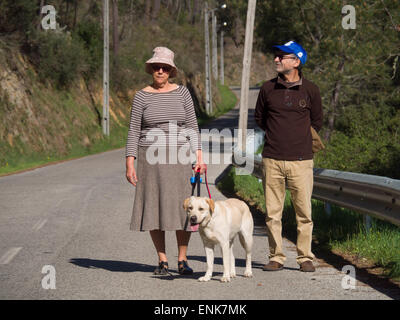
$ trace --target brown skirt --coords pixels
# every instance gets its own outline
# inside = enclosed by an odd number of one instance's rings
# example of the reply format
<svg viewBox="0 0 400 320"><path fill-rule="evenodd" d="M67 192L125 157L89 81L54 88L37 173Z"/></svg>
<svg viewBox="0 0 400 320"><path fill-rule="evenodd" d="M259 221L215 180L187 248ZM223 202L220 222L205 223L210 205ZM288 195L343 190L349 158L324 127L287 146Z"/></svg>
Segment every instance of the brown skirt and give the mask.
<svg viewBox="0 0 400 320"><path fill-rule="evenodd" d="M139 147L136 172L138 181L136 187L130 230L139 231L161 230L166 231L185 230L190 232L190 225L188 222L187 215L183 208L183 203L185 199L191 196L192 188L190 182L190 178L192 175L192 163L184 164L179 163L173 164L168 163L164 164L157 163L153 164L146 159L146 152L149 147ZM170 157L168 148L164 148L165 149L167 161ZM190 155L190 150L188 147L186 155Z"/></svg>

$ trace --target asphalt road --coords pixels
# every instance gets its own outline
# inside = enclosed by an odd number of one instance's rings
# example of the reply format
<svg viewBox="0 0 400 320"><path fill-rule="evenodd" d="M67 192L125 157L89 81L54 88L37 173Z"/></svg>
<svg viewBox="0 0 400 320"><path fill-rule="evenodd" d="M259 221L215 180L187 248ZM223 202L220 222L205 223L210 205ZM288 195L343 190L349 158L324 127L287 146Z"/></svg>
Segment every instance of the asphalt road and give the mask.
<svg viewBox="0 0 400 320"><path fill-rule="evenodd" d="M235 244L237 271L238 277L229 283L221 283L222 267L221 252L217 250L213 280L207 283L200 283L196 279L204 274L206 267L204 250L198 233L193 234L189 246L188 259L196 274L189 277L178 276L176 263L177 257L176 239L173 232L167 232L167 251L173 276L159 277L152 275L158 260L148 232L131 232L129 226L135 189L125 181L124 149L119 149L0 178L0 299L163 299L254 299L258 300L289 299L393 299L396 293L367 279L357 277L355 289L344 289L341 284L345 275L340 266L333 267L317 256L315 273L300 273L295 261L296 253L294 244L285 238L284 244L288 259L283 271L269 273L262 271L262 265L267 262L268 243L263 226L257 226L254 235L253 266L254 277L250 279L244 278L245 254L237 240ZM209 164L208 177L212 197L216 200L226 199L214 186L215 180L229 164ZM237 128L238 112L237 108L210 124L208 128ZM250 90L249 128L254 127L252 116L258 90ZM54 274L55 283L47 280ZM206 144L204 153L210 153ZM207 196L203 185L202 195Z"/></svg>

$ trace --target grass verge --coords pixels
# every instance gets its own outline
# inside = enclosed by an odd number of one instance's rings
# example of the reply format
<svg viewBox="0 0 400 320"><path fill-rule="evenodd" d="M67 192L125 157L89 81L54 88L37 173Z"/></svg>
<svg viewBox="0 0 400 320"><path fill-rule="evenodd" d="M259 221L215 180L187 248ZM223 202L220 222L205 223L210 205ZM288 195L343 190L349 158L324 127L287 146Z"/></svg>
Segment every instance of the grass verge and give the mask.
<svg viewBox="0 0 400 320"><path fill-rule="evenodd" d="M217 103L216 107L211 115L202 115L199 119L198 117L198 122L199 126L205 125L207 123L215 119L229 111L233 108L234 108L237 102L237 98L235 94L231 91L227 85L223 85L218 82L217 85L221 99L219 103Z"/></svg>
<svg viewBox="0 0 400 320"><path fill-rule="evenodd" d="M371 229L367 233L364 227L364 215L352 211L332 205L331 215L329 215L325 212L324 203L320 201L312 199L312 215L314 224L313 235L313 240L324 249L332 251L336 253L355 256L362 259L364 258L376 266L383 268L383 275L397 281L400 280L400 228L392 224L382 221L376 219L372 219ZM217 187L227 192L235 194L246 201L256 205L260 211L265 212L265 202L262 184L258 179L250 175L236 175L233 166L226 176L218 183ZM290 192L287 190L284 206L282 221L284 231L288 238L296 239L297 234L296 227L295 212L290 197Z"/></svg>
<svg viewBox="0 0 400 320"><path fill-rule="evenodd" d="M120 127L114 129L110 127L110 137L105 137L86 147L77 142L72 142L71 147L66 155L58 154L46 154L34 152L25 152L22 154L16 150L7 153L7 163L3 166L0 167L0 177L6 175L36 168L62 161L74 159L90 155L121 148L125 145L126 138L128 130L125 128ZM98 131L103 131L100 127Z"/></svg>

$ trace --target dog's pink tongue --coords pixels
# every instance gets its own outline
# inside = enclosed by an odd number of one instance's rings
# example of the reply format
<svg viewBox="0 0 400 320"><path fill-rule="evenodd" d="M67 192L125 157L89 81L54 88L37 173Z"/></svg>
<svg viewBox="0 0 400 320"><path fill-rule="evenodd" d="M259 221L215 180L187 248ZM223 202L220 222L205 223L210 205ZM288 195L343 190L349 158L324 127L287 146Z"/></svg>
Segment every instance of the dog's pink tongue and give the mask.
<svg viewBox="0 0 400 320"><path fill-rule="evenodd" d="M191 227L190 225L191 231L196 232L198 230L199 226L199 224L194 224L196 225L191 225Z"/></svg>

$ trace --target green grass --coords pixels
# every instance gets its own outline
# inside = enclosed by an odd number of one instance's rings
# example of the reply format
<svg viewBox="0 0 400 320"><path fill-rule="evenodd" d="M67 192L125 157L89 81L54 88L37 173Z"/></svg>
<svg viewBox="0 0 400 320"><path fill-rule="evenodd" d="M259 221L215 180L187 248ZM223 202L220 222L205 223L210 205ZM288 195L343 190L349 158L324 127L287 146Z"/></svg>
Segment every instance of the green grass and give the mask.
<svg viewBox="0 0 400 320"><path fill-rule="evenodd" d="M233 108L234 108L237 102L237 98L235 94L231 91L227 85L223 85L218 82L217 85L221 99L214 109L214 112L210 115L202 115L202 116L198 118L198 122L199 126L201 126L215 119L229 111Z"/></svg>
<svg viewBox="0 0 400 320"><path fill-rule="evenodd" d="M332 250L365 258L373 262L376 266L384 268L386 276L396 280L400 280L400 228L392 224L372 218L371 229L367 233L364 226L364 215L342 208L332 205L330 216L325 212L324 203L320 201L312 199L312 214L314 225L313 234L314 238L322 248ZM251 202L255 202L261 211L265 213L265 202L263 189L261 184L258 179L250 175L235 175L235 168L232 167L228 174L218 183L218 188L234 193L245 200ZM287 190L282 219L283 229L289 238L296 239L297 232L296 227L295 212L290 197L290 192Z"/></svg>
<svg viewBox="0 0 400 320"><path fill-rule="evenodd" d="M344 252L350 252L359 256L367 258L375 262L375 264L386 269L387 276L400 280L400 233L399 228L387 224L380 221L374 221L372 231L367 233L363 230L343 241L333 241L332 246L334 249Z"/></svg>
<svg viewBox="0 0 400 320"><path fill-rule="evenodd" d="M235 175L235 168L232 168L228 173L217 185L218 188L226 191L232 194L236 194L242 198L248 200L248 201L257 203L258 206L261 211L265 211L265 203L263 189L262 184L258 180L258 179L250 175Z"/></svg>
<svg viewBox="0 0 400 320"><path fill-rule="evenodd" d="M236 105L237 101L236 95L230 90L228 86L224 85L223 85L218 82L217 85L221 98L221 102L217 103L217 107L215 111L212 115L212 116L217 117L229 111Z"/></svg>
<svg viewBox="0 0 400 320"><path fill-rule="evenodd" d="M126 138L128 129L119 127L112 128L110 130L110 137L105 136L90 145L86 147L82 145L77 141L72 141L71 146L66 155L37 152L25 152L22 154L18 149L10 149L7 153L7 162L0 167L0 176L28 169L32 169L40 166L54 162L82 157L89 155L103 152L124 147L126 142ZM99 132L103 132L101 128L98 128Z"/></svg>

